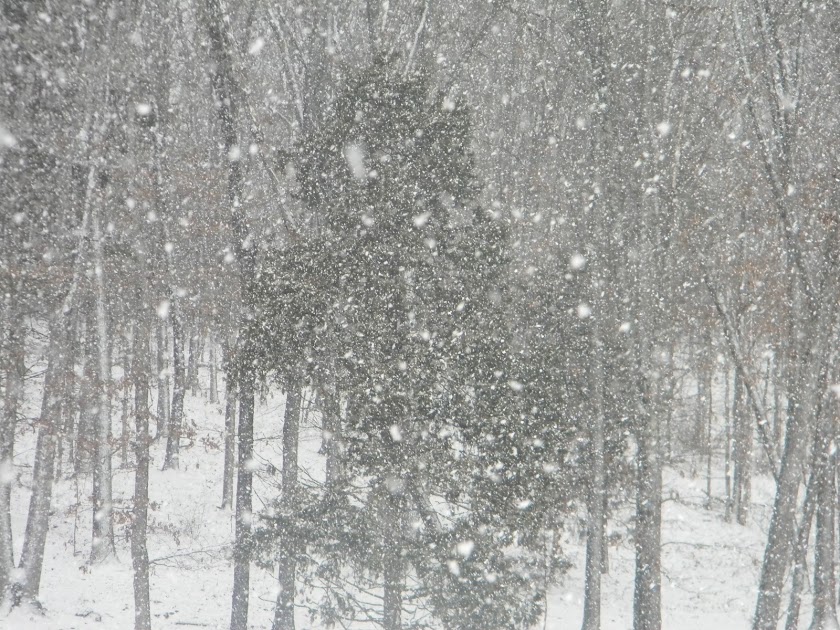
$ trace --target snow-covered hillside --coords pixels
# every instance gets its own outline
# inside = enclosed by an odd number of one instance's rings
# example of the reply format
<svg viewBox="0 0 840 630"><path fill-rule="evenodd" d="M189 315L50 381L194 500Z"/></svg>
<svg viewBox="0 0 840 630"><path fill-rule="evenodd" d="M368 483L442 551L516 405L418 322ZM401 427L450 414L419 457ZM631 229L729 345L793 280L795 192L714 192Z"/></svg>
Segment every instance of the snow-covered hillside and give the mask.
<svg viewBox="0 0 840 630"><path fill-rule="evenodd" d="M153 627L160 630L179 630L192 627L223 630L229 626L231 579L230 545L233 539L232 511L219 509L222 468L221 436L223 428L223 409L200 398L187 397L187 418L194 431L189 447L181 450L181 470L161 472L162 444L154 445L155 464L150 485L151 512L149 534ZM706 509L705 480L688 478L679 467L665 469L663 516L663 627L669 630L746 629L755 604L756 584L765 539L772 485L761 480L757 485L749 526L723 522L721 501ZM130 629L133 623L132 574L124 517L130 505L133 471L118 466L116 457L114 487L119 525L117 558L90 568L90 478L60 479L56 484L41 590L44 613L21 608L0 619L0 626L13 630L57 630ZM603 630L626 630L632 626L633 570L631 506L616 513L610 524L609 575L604 577ZM573 566L549 595L543 628L554 629L579 627L582 615L584 542L573 517L556 541ZM255 490L255 508L278 492L270 470L280 468L280 455L266 438L276 437L282 425L283 398L271 395L257 409L256 448L260 471ZM276 593L276 577L261 568L252 572L250 628L270 628ZM25 523L30 469L26 466L32 443L23 442L18 451L19 482L13 486L14 539L20 544ZM301 462L315 478L323 471L320 430L310 420L301 434ZM314 628L306 611L304 594L298 595L298 628ZM717 480L712 494L723 495L722 480ZM371 627L360 622L352 627Z"/></svg>

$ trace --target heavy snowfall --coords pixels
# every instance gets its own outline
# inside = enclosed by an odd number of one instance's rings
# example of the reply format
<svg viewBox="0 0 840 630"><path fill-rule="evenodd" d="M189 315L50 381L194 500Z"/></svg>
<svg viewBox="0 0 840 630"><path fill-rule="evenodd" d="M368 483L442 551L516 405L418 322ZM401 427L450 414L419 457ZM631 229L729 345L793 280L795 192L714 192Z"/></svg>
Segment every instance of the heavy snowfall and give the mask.
<svg viewBox="0 0 840 630"><path fill-rule="evenodd" d="M840 359L840 4L834 0L4 0L0 5L0 628L11 630L558 630L838 630Z"/></svg>

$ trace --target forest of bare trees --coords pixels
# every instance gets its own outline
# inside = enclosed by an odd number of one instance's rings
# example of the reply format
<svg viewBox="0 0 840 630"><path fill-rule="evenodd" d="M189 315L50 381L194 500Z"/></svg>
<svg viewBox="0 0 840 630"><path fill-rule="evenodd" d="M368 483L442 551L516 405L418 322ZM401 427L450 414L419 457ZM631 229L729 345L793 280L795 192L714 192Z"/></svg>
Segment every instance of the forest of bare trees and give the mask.
<svg viewBox="0 0 840 630"><path fill-rule="evenodd" d="M74 485L86 540L75 539L87 573L116 562L130 564L135 629L157 628L148 535L158 470L178 485L185 451L197 448L195 400L216 406L224 420L217 442L204 448L222 472L211 480L215 504L233 517L223 581L231 615L213 627L248 629L255 571L269 571L277 582L272 630L293 630L302 592L314 627L491 629L544 627L546 596L570 567L557 533L578 525L585 545L582 615L563 624L599 630L617 527L633 548L632 610L621 627L659 630L663 625L662 511L666 470L693 477L704 490L703 509L734 527L760 526L765 547L752 584L752 630L837 629L840 282L840 4L802 0L713 0L705 3L593 0L178 0L3 0L0 16L0 621L22 607L50 617L49 595L39 586L54 557L44 552L66 512L54 509L54 494ZM271 393L283 394L272 438L255 437L258 410ZM304 429L315 422L320 432L317 479L304 466ZM764 520L755 518L756 494L767 486L773 497ZM130 471L127 501L115 499L114 478ZM256 456L259 448L273 448L273 463Z"/></svg>

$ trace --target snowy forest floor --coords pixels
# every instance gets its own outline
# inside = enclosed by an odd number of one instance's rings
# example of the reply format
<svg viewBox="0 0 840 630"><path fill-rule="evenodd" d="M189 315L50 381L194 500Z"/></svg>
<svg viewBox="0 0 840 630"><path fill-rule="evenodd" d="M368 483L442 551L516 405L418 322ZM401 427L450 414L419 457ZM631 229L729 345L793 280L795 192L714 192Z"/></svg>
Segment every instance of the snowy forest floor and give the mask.
<svg viewBox="0 0 840 630"><path fill-rule="evenodd" d="M232 574L230 552L233 530L232 511L219 509L221 500L223 407L188 395L186 417L193 434L181 451L180 471L160 471L164 445L154 443L150 493L149 552L152 565L151 588L153 627L157 630L178 630L189 627L228 628ZM723 521L723 476L713 479L713 507L706 510L705 477L689 475L690 463L666 468L663 493L663 628L677 630L746 629L754 607L758 573L763 552L773 488L765 478L754 478L753 504L746 527ZM118 448L114 456L114 490L118 556L104 565L89 567L91 504L90 475L70 480L64 474L55 486L52 513L41 587L45 615L26 609L0 613L0 627L15 630L131 629L133 625L132 573L126 525L133 484L133 470L121 466ZM602 627L606 630L628 630L632 625L634 554L628 531L632 526L631 504L614 513L610 523L609 574L604 577ZM550 629L579 627L582 615L584 546L576 519L571 516L559 542L572 567L548 596L546 617L538 626ZM255 510L275 495L280 475L270 472L280 468L280 437L283 403L282 395L274 395L259 404L256 420L256 452L261 471L255 480ZM17 559L28 507L34 432L20 438L16 450L17 481L13 485L12 510ZM270 628L275 596L276 576L254 566L252 572L250 628ZM311 419L301 427L302 478L324 469L319 454L320 432ZM298 629L315 629L304 604L298 610ZM34 401L26 411L29 418L38 415Z"/></svg>

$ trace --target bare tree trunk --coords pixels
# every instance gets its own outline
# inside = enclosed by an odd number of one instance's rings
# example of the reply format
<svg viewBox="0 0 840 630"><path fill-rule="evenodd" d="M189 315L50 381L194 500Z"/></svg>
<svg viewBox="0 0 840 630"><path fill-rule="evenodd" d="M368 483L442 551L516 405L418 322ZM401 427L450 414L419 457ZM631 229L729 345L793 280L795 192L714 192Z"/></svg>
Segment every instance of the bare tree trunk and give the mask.
<svg viewBox="0 0 840 630"><path fill-rule="evenodd" d="M93 470L94 451L96 442L94 412L96 408L95 395L95 363L93 359L96 349L93 331L95 327L92 316L79 313L79 326L84 337L80 368L82 378L79 387L78 411L79 415L76 429L75 444L74 474L88 473Z"/></svg>
<svg viewBox="0 0 840 630"><path fill-rule="evenodd" d="M598 331L599 322L602 312L598 312L593 319L592 398L593 413L590 428L589 458L590 466L590 485L587 501L587 535L584 604L582 630L600 630L601 596L601 579L604 562L605 533L604 529L605 511L606 479L604 466L604 351Z"/></svg>
<svg viewBox="0 0 840 630"><path fill-rule="evenodd" d="M45 379L33 474L33 485L20 562L22 577L16 587L15 601L37 604L46 541L49 528L49 519L54 471L56 443L64 396L64 374L63 363L68 359L65 344L68 333L64 314L60 311L54 314L50 327L50 339L48 353L48 364Z"/></svg>
<svg viewBox="0 0 840 630"><path fill-rule="evenodd" d="M167 435L170 418L170 406L169 402L170 398L170 379L167 367L168 367L166 358L168 353L167 332L165 321L156 326L157 344L157 351L156 355L157 363L157 409L156 440Z"/></svg>
<svg viewBox="0 0 840 630"><path fill-rule="evenodd" d="M659 630L661 626L661 568L660 564L661 532L661 494L662 480L661 461L659 451L659 429L655 413L647 409L645 416L641 418L642 426L638 437L637 454L637 488L635 542L636 558L633 621L633 630Z"/></svg>
<svg viewBox="0 0 840 630"><path fill-rule="evenodd" d="M135 330L133 371L132 378L135 396L134 406L135 416L135 456L136 460L133 509L131 531L131 549L133 572L133 582L135 617L135 630L151 630L149 561L146 541L147 533L149 494L149 471L150 461L149 446L151 439L149 431L149 386L150 376L147 371L150 365L148 353L149 349L149 317L147 313L141 313Z"/></svg>
<svg viewBox="0 0 840 630"><path fill-rule="evenodd" d="M783 454L766 549L759 584L759 594L753 626L753 630L775 630L781 605L782 592L796 537L796 514L798 490L804 465L804 448L808 430L808 420L801 411L797 411L788 418ZM793 409L801 409L799 401L794 403ZM789 391L789 396L795 399L795 394Z"/></svg>
<svg viewBox="0 0 840 630"><path fill-rule="evenodd" d="M228 159L228 181L227 192L231 227L235 237L235 254L239 264L242 294L246 310L254 301L252 294L256 263L256 248L244 210L241 206L243 177L241 161L229 158L239 149L238 119L239 93L236 86L224 13L218 0L206 0L202 4L204 25L207 30L211 54L214 64L210 75L216 99L220 105L217 109L222 127L225 155ZM252 542L251 518L252 506L252 480L251 461L253 454L253 442L256 368L254 342L246 324L247 315L243 314L236 353L234 359L239 399L238 458L234 553L234 573L231 615L231 630L246 630L249 604L250 563Z"/></svg>
<svg viewBox="0 0 840 630"><path fill-rule="evenodd" d="M290 518L296 513L297 501L298 440L301 409L301 395L300 386L293 382L287 389L283 428L283 467L282 472L283 514ZM294 548L294 542L283 544L278 559L278 573L279 591L277 596L272 630L294 630L295 623L296 559L297 549Z"/></svg>
<svg viewBox="0 0 840 630"><path fill-rule="evenodd" d="M738 524L746 525L749 509L751 482L750 476L751 470L752 427L750 415L747 410L745 398L746 394L743 388L740 369L736 367L733 389L733 417L734 423L733 458L733 506Z"/></svg>
<svg viewBox="0 0 840 630"><path fill-rule="evenodd" d="M104 275L104 261L102 251L103 236L101 232L99 212L93 212L93 239L94 262L97 270L96 277L96 312L98 363L98 409L96 429L96 460L94 469L93 492L94 499L91 562L100 562L115 552L113 535L111 445L110 359L108 329L105 302ZM91 179L95 174L91 167ZM89 187L92 193L92 183Z"/></svg>
<svg viewBox="0 0 840 630"><path fill-rule="evenodd" d="M728 366L724 370L724 421L725 425L724 430L724 471L725 493L725 507L724 520L730 523L732 512L732 476L731 472L732 434L731 409L730 382Z"/></svg>
<svg viewBox="0 0 840 630"><path fill-rule="evenodd" d="M382 560L383 566L383 619L382 624L384 630L400 630L402 626L402 596L404 585L404 561L402 555L402 545L403 497L385 487L382 505L382 522L384 538L384 548Z"/></svg>
<svg viewBox="0 0 840 630"><path fill-rule="evenodd" d="M179 465L180 440L183 421L183 414L186 380L184 356L184 333L181 320L180 309L177 299L174 295L170 308L172 326L173 366L173 393L166 447L163 469L177 469Z"/></svg>
<svg viewBox="0 0 840 630"><path fill-rule="evenodd" d="M127 347L122 357L123 377L121 384L122 393L121 400L121 423L120 450L121 468L129 468L128 448L130 440L129 417L129 400L131 388L129 377L132 367L132 354ZM126 345L134 342L129 339L126 339ZM134 334L138 334L135 326Z"/></svg>
<svg viewBox="0 0 840 630"><path fill-rule="evenodd" d="M237 392L229 374L226 383L226 396L224 442L223 492L222 503L222 508L230 508L233 504L234 474L236 451L236 416Z"/></svg>
<svg viewBox="0 0 840 630"><path fill-rule="evenodd" d="M238 386L239 407L238 458L235 517L234 574L232 596L231 630L246 630L249 602L250 562L252 542L251 520L252 504L252 477L251 462L253 451L253 432L255 400L253 379L246 378L241 380ZM246 357L248 349L246 345L243 352Z"/></svg>
<svg viewBox="0 0 840 630"><path fill-rule="evenodd" d="M796 547L794 551L793 570L790 598L785 625L785 630L797 630L803 590L807 578L806 569L806 556L816 503L816 476L812 467L806 491L803 509L804 514L798 530Z"/></svg>
<svg viewBox="0 0 840 630"><path fill-rule="evenodd" d="M209 348L209 402L214 404L219 402L218 385L218 371L216 345L215 339L211 337L208 344Z"/></svg>
<svg viewBox="0 0 840 630"><path fill-rule="evenodd" d="M707 433L706 437L707 451L706 482L707 504L707 509L711 509L712 505L712 470L713 448L713 430L714 412L713 397L712 393L713 389L713 375L712 366L710 365L707 372L707 399L708 404L707 417Z"/></svg>
<svg viewBox="0 0 840 630"><path fill-rule="evenodd" d="M814 600L811 630L837 630L838 626L835 597L836 590L835 569L835 549L836 473L835 461L832 452L832 432L823 427L815 447L817 451L817 496L814 574Z"/></svg>
<svg viewBox="0 0 840 630"><path fill-rule="evenodd" d="M341 465L341 447L342 405L340 395L335 386L330 386L329 391L324 395L323 438L322 446L326 454L326 484L328 488L333 489L337 487L342 476Z"/></svg>
<svg viewBox="0 0 840 630"><path fill-rule="evenodd" d="M16 300L14 296L10 296L8 307L9 312L8 323L9 329L5 351L5 371L6 375L2 424L0 428L0 604L7 598L11 584L12 571L14 566L11 518L11 491L14 473L13 463L15 430L20 396L22 392L24 375L25 333L23 318L15 306Z"/></svg>

